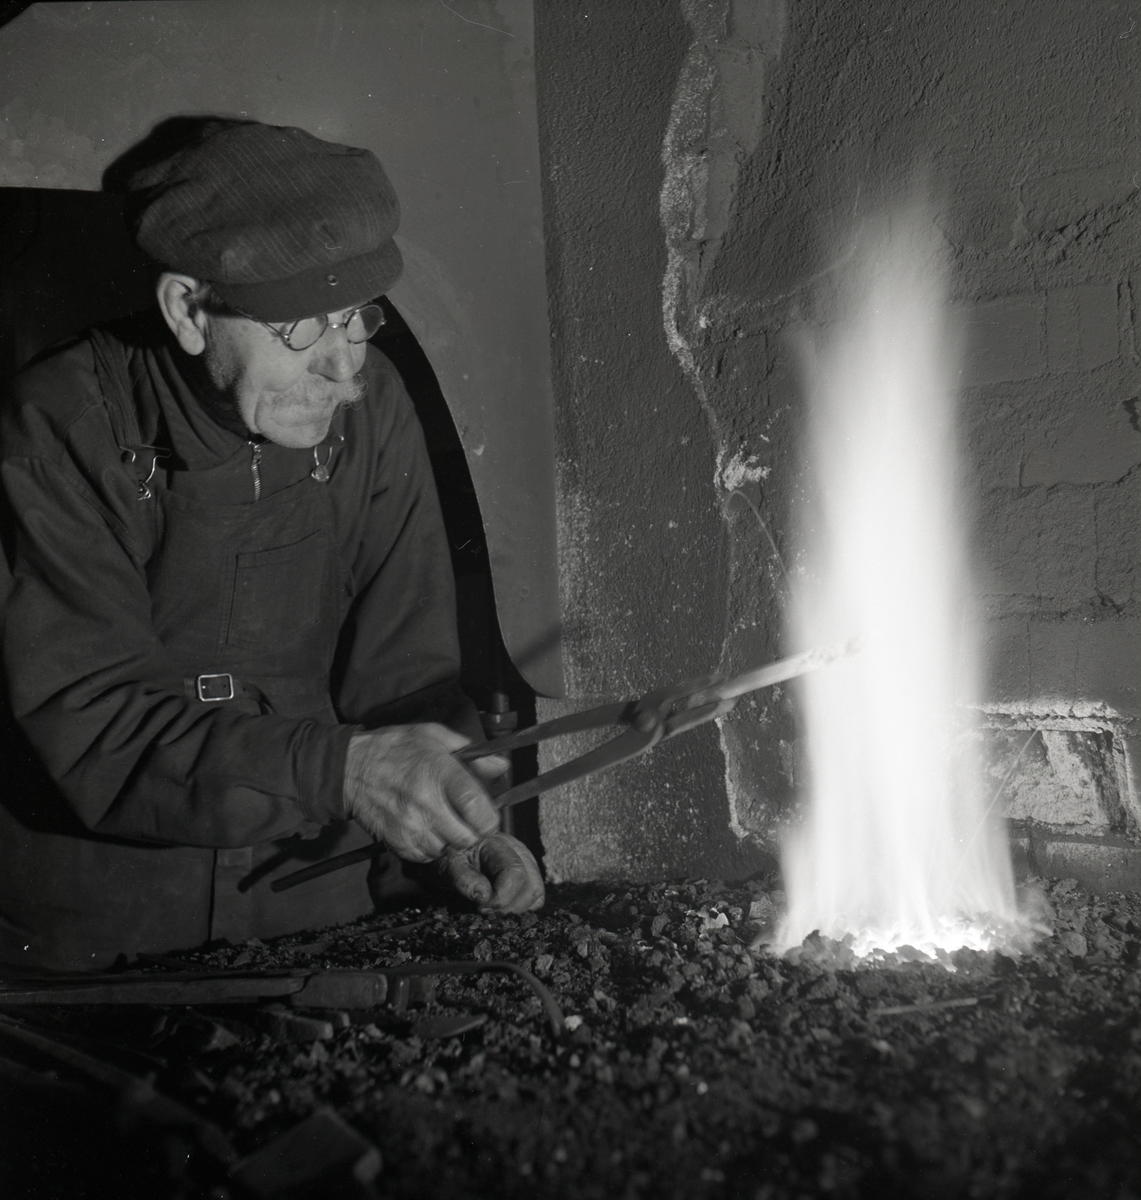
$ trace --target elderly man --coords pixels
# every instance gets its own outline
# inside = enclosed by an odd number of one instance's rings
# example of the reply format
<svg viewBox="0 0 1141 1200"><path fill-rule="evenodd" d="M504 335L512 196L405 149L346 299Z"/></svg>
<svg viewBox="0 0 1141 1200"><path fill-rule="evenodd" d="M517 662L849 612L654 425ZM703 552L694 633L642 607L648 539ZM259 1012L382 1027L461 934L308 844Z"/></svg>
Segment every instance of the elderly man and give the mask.
<svg viewBox="0 0 1141 1200"><path fill-rule="evenodd" d="M190 140L134 172L127 207L137 243L158 265L157 315L92 331L25 368L2 420L2 480L8 535L4 548L4 665L12 712L47 779L11 784L0 810L0 957L61 969L105 966L118 956L318 927L356 918L371 909L367 862L283 892L269 883L308 860L381 840L405 861L439 863L461 893L493 910L522 911L543 903L542 881L527 849L501 833L485 787L452 756L479 729L471 703L457 690L458 653L450 563L420 429L395 368L368 341L385 319L377 300L400 276L397 198L374 155L290 129L234 121L204 121Z"/></svg>

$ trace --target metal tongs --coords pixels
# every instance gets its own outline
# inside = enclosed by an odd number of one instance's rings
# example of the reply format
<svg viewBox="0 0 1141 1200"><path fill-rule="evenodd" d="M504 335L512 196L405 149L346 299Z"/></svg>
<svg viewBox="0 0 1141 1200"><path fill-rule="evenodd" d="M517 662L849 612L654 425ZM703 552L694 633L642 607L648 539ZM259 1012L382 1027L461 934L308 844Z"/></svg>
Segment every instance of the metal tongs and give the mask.
<svg viewBox="0 0 1141 1200"><path fill-rule="evenodd" d="M720 681L715 674L658 689L635 699L608 704L564 716L460 750L455 756L465 763L573 734L611 727L621 727L620 734L534 778L515 785L491 799L496 808L503 809L573 781L605 770L646 752L660 742L728 713L741 696L789 680L853 654L858 647L856 641L805 651ZM384 845L379 843L337 855L273 881L270 888L277 892L382 852Z"/></svg>
<svg viewBox="0 0 1141 1200"><path fill-rule="evenodd" d="M570 734L616 726L624 731L593 749L492 798L493 806L505 808L570 782L604 770L648 751L660 742L728 713L742 695L794 678L850 654L855 646L849 644L812 650L756 668L721 681L714 674L648 692L640 698L608 704L558 718L458 751L456 757L465 762L492 755L505 753Z"/></svg>

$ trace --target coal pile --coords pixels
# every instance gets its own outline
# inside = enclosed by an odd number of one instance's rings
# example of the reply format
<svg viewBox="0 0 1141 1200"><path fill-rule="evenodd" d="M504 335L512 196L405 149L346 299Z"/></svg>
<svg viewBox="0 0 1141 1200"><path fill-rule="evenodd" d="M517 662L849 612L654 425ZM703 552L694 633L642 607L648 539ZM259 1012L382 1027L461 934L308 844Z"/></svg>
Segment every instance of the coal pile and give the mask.
<svg viewBox="0 0 1141 1200"><path fill-rule="evenodd" d="M958 952L951 970L903 951L872 967L848 964L835 947L811 944L779 960L757 945L784 900L771 879L736 885L708 882L553 887L542 913L504 918L425 907L314 935L215 948L152 968L373 968L445 960L510 961L533 973L554 995L565 1019L557 1041L541 997L520 976L500 973L438 976L405 1004L346 1011L287 1010L278 1004L106 1012L22 1011L19 1017L154 1064L150 1080L223 1132L250 1169L224 1172L189 1152L152 1155L148 1196L292 1196L656 1198L940 1197L1131 1198L1141 1194L1141 896L1086 894L1070 880L1042 887L1043 919L1053 931L1020 957ZM337 1177L272 1179L289 1147L309 1161L339 1154L353 1169ZM99 1190L47 1191L47 1169L27 1181L28 1195L103 1195ZM159 1135L135 1128L133 1145Z"/></svg>

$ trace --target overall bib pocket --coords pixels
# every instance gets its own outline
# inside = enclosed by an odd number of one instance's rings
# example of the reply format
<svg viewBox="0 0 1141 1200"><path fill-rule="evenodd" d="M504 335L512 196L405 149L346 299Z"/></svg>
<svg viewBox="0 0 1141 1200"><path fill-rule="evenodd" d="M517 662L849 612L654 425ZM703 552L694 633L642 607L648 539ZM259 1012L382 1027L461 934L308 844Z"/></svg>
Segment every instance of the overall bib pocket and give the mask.
<svg viewBox="0 0 1141 1200"><path fill-rule="evenodd" d="M237 553L232 597L226 635L226 645L244 648L273 648L301 636L320 620L328 537L322 532L315 532L295 543L262 551Z"/></svg>

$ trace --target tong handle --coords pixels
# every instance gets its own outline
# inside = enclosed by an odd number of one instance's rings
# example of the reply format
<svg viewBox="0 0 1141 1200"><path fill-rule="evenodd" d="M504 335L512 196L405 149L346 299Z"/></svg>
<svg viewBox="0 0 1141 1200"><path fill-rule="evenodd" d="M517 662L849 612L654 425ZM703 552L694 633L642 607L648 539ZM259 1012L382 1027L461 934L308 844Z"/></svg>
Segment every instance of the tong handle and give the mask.
<svg viewBox="0 0 1141 1200"><path fill-rule="evenodd" d="M638 701L621 701L560 717L459 750L453 755L462 762L469 762L479 758L508 752L571 733L629 723Z"/></svg>
<svg viewBox="0 0 1141 1200"><path fill-rule="evenodd" d="M647 731L633 724L618 736L532 779L516 785L499 795L492 797L492 804L500 810L582 777L601 771L638 755L649 749L664 735L665 725L655 720Z"/></svg>

